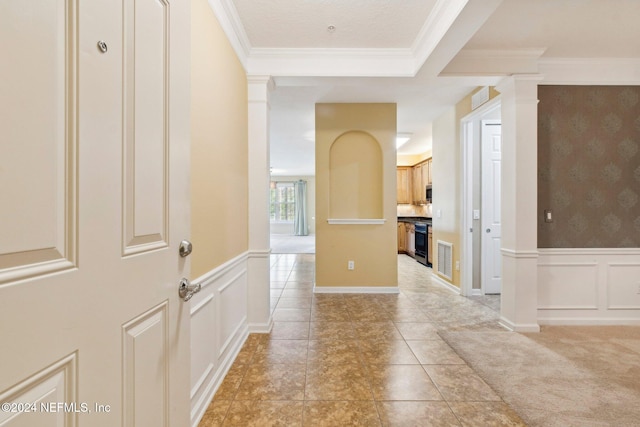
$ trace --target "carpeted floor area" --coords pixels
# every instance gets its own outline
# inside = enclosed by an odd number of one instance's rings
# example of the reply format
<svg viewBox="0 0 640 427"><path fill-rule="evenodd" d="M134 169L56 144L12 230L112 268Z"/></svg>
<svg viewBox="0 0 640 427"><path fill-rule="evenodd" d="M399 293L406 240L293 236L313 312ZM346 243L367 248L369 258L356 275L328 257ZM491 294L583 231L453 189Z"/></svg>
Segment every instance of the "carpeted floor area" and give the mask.
<svg viewBox="0 0 640 427"><path fill-rule="evenodd" d="M525 334L492 332L446 331L439 334L453 348L460 357L516 411L529 426L556 426L560 427L581 426L640 426L640 327L573 327L543 327L540 334Z"/></svg>
<svg viewBox="0 0 640 427"><path fill-rule="evenodd" d="M301 236L278 234L270 234L271 246L272 254L315 254L315 235Z"/></svg>

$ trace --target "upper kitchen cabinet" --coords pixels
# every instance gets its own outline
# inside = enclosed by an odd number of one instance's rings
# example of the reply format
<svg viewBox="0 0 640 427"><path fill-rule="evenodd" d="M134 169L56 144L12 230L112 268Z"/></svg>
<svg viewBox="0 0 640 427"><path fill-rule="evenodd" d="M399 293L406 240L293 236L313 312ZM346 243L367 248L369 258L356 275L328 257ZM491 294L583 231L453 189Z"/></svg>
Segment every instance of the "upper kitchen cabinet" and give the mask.
<svg viewBox="0 0 640 427"><path fill-rule="evenodd" d="M397 167L397 204L411 204L413 200L412 187L412 167Z"/></svg>
<svg viewBox="0 0 640 427"><path fill-rule="evenodd" d="M412 167L413 203L416 204L426 204L426 186L432 183L431 178L431 172L432 160L431 158Z"/></svg>

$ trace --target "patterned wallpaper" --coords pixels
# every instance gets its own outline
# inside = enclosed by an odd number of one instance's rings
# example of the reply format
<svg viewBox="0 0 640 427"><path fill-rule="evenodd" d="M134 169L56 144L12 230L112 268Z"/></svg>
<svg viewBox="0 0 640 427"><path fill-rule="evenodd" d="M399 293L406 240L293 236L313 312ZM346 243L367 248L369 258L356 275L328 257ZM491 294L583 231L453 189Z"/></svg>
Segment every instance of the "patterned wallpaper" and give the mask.
<svg viewBox="0 0 640 427"><path fill-rule="evenodd" d="M538 248L607 248L640 247L640 86L538 86ZM544 212L547 208L553 211L553 223L544 223Z"/></svg>

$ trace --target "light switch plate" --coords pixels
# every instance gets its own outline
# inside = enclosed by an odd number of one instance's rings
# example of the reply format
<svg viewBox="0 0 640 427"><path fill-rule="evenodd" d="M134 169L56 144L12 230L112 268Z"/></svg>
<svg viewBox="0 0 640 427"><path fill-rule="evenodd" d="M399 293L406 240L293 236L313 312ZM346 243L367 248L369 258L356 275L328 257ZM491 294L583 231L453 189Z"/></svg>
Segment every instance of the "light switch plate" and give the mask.
<svg viewBox="0 0 640 427"><path fill-rule="evenodd" d="M480 219L480 211L478 210L473 210L473 219L476 220Z"/></svg>

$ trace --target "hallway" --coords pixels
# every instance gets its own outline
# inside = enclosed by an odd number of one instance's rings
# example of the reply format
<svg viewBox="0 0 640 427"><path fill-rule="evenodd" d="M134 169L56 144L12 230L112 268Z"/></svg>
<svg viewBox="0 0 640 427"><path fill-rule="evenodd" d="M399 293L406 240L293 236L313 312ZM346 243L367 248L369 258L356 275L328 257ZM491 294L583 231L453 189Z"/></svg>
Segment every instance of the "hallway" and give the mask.
<svg viewBox="0 0 640 427"><path fill-rule="evenodd" d="M438 425L455 426L524 425L515 413L439 336L437 332L454 330L501 331L497 323L498 314L486 305L461 297L438 285L432 285L423 266L406 256L399 256L401 293L397 295L337 294L313 294L314 254L271 255L271 291L274 327L270 336L253 334L249 337L199 426L315 426Z"/></svg>

